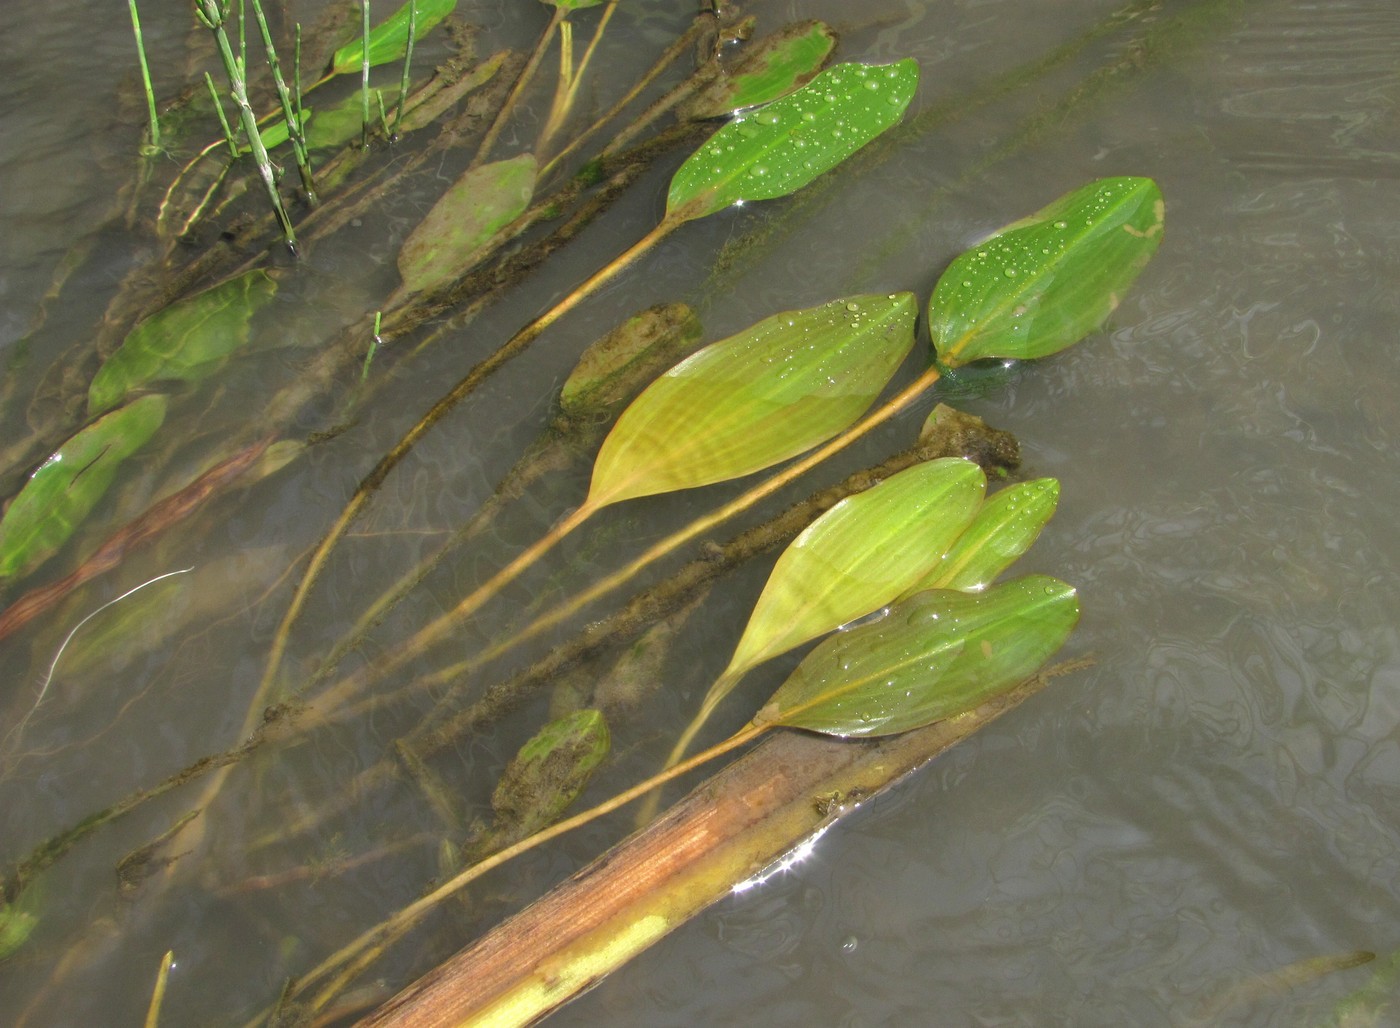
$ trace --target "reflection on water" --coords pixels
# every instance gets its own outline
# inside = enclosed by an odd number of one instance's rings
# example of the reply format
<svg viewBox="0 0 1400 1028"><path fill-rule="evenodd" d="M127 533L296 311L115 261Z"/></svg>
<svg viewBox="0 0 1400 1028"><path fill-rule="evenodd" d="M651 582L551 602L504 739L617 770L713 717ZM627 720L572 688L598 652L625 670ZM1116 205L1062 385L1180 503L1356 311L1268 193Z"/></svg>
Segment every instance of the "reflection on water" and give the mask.
<svg viewBox="0 0 1400 1028"><path fill-rule="evenodd" d="M1024 564L1078 585L1085 617L1071 647L1099 659L838 825L802 862L697 919L557 1017L560 1023L773 1024L1184 1024L1207 1013L1228 1024L1321 1024L1400 947L1400 600L1393 435L1400 420L1399 293L1400 22L1390 0L1164 0L1160 3L910 2L753 4L761 18L825 16L843 30L842 59L920 59L922 124L880 160L794 204L756 205L688 227L645 267L584 309L427 441L346 547L301 625L289 666L310 666L380 590L480 502L548 415L540 382L558 382L577 350L624 315L661 299L695 302L713 339L770 314L858 291L926 290L961 247L1092 177L1132 173L1156 177L1168 199L1166 243L1102 334L1057 359L1020 370L964 405L1021 437L1029 474L1061 478L1061 510ZM0 644L12 675L0 698L8 732L65 634L84 614L146 578L194 563L196 572L144 591L122 624L75 640L0 787L5 861L102 804L232 741L286 595L283 568L317 537L368 465L463 367L589 270L590 253L615 253L655 222L666 183L650 178L541 282L393 380L375 417L96 584L29 633ZM348 732L319 734L281 760L258 760L219 813L199 884L157 905L122 898L111 868L185 810L177 795L81 845L41 883L46 917L29 950L0 968L0 1021L36 1024L129 1023L142 1016L161 952L176 949L168 1024L232 1020L439 873L427 817L406 790L375 792L306 843L263 845L276 820L317 811L326 781L354 775L412 722L412 712L391 709ZM25 403L70 332L86 331L132 256L119 232L98 238L80 297L49 310L47 332L20 343L59 260L111 206L140 114L114 125L92 102L133 75L124 13L64 3L4 9L0 212L4 433L22 434ZM188 469L199 433L224 431L308 359L293 339L266 339L265 359L179 409L192 441L140 470L108 515L122 521ZM344 245L321 248L278 303L316 302L345 322L375 302L392 242L433 199L425 190ZM514 866L380 972L399 983L586 858L607 831ZM486 542L430 579L428 593L388 619L384 641L438 613L583 495L582 471L529 498ZM665 715L682 724L724 659L762 582L761 568L724 587L688 625ZM629 505L562 552L578 575L609 565L701 501L681 496ZM485 809L490 776L543 714L543 700L491 738L471 737L453 755L471 809ZM622 54L671 39L689 14L646 2L616 24ZM618 782L651 768L665 747L647 723L615 725ZM463 5L500 46L531 41L543 15L502 5ZM181 63L188 8L170 1L142 12L158 56ZM1376 965L1259 979L1283 967L1367 950ZM522 608L557 583L543 574L509 597ZM755 255L735 245L764 226L776 243ZM880 441L904 446L922 411ZM782 677L778 667L747 686L757 698ZM455 644L475 646L497 627L483 622ZM637 71L617 53L609 72L624 80ZM291 866L303 880L270 887Z"/></svg>

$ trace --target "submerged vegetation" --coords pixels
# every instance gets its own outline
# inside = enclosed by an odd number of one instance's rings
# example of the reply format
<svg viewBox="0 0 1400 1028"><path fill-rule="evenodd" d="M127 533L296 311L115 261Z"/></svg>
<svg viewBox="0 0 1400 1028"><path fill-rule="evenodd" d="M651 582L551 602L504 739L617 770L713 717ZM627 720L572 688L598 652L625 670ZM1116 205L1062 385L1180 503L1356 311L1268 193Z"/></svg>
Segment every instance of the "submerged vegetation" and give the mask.
<svg viewBox="0 0 1400 1028"><path fill-rule="evenodd" d="M262 8L204 0L195 7L226 78L206 118L186 117L206 95L193 87L162 108L151 93L147 148L180 157L162 182L146 164L130 188L128 227L153 257L118 286L89 339L68 354L28 418L32 432L0 453L10 501L0 521L0 637L31 631L65 599L154 540L198 530L207 501L283 476L383 402L393 375L427 359L493 300L512 291L662 158L674 163L660 220L618 256L599 255L584 281L465 370L367 471L342 475L348 500L305 559L272 554L259 607L275 623L238 731L190 751L208 754L20 852L5 853L0 959L24 952L66 854L138 809L162 823L158 836L115 863L123 889L149 908L208 883L207 862L230 789L255 753L289 764L313 733L393 717L396 739L327 794L303 798L264 772L248 790L265 834L242 839L264 865L353 809L409 782L436 823L424 836L439 855L422 897L343 948L278 958L269 973L289 980L279 995L248 994L280 1024L318 1016L428 910L505 860L698 767L780 728L854 739L903 733L965 714L1031 680L1071 634L1079 613L1074 587L1042 574L1001 580L1054 513L1059 484L1044 478L987 489L1017 467L1015 440L941 405L909 448L800 498L794 483L924 402L944 374L977 362L1049 358L1102 325L1162 241L1164 201L1151 179L1126 176L1095 180L1016 220L947 264L927 298L893 285L776 313L707 346L694 311L678 302L636 314L585 352L558 394L552 422L482 507L378 595L355 596L348 629L311 657L297 643L304 610L356 521L424 437L497 371L683 226L748 204L790 197L890 141L919 85L916 62L829 64L837 33L817 22L757 29L728 3L706 4L636 85L591 123L579 108L616 3L556 0L533 53L478 56L452 0L412 0L374 26L365 3L359 40L294 25L289 63ZM166 410L204 403L251 353L311 253L388 198L432 185L437 195L396 246L397 285L328 337L237 431L174 439ZM725 666L687 723L667 726L668 766L587 812L560 820L632 732L687 622L719 576L784 545ZM744 478L748 482L679 529L617 550L586 583L571 581L555 549L612 506ZM501 543L505 513L543 477L593 459L588 491L531 544ZM711 718L754 668L805 645L812 647L741 730L687 758ZM406 626L401 604L445 561L485 552L489 566L446 611ZM444 760L466 739L518 732L520 711L532 718L529 740L494 782ZM108 503L125 462L140 454L171 478L123 499L124 524L95 546L88 516ZM486 606L532 568L532 603L482 644L459 645ZM334 876L401 852L398 841L273 875L279 884ZM43 695L26 697L0 748L3 773L40 759L25 749ZM536 135L521 113L557 52L553 94ZM716 531L773 496L794 505L723 540ZM181 580L123 599L140 618ZM427 75L413 61L432 37L449 56ZM303 38L324 57L325 74L304 83ZM647 573L649 584L612 611L595 606ZM166 961L152 1012L176 1000ZM140 641L88 628L113 651ZM294 184L271 156L281 151L299 168ZM339 101L330 98L338 76L359 80ZM266 72L249 53L248 37L264 47ZM227 615L210 595L199 618ZM68 561L63 578L30 579ZM552 689L551 710L527 700ZM662 563L690 546L690 564ZM537 585L551 568L565 586ZM373 68L394 77L371 89ZM435 169L458 170L444 189Z"/></svg>

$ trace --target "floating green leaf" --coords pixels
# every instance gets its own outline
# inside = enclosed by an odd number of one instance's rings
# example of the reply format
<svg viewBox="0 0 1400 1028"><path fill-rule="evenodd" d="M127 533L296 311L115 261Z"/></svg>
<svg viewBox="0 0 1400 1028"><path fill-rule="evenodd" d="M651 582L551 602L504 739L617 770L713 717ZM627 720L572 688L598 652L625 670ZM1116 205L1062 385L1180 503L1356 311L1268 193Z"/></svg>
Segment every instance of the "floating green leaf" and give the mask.
<svg viewBox="0 0 1400 1028"><path fill-rule="evenodd" d="M256 269L160 310L136 326L98 371L89 387L89 412L94 414L110 409L135 389L159 380L197 381L216 370L225 358L248 341L251 318L275 294L276 283L267 272Z"/></svg>
<svg viewBox="0 0 1400 1028"><path fill-rule="evenodd" d="M456 0L410 0L369 33L369 62L371 66L378 66L403 57L407 49L410 3L416 5L416 33L419 40L456 8ZM328 75L336 75L360 71L364 51L364 39L356 38L335 52Z"/></svg>
<svg viewBox="0 0 1400 1028"><path fill-rule="evenodd" d="M839 634L823 642L807 656L754 720L758 723L800 728L837 736L876 736L900 733L963 713L1029 677L1064 643L1079 618L1074 588L1046 576L1027 576L976 594L939 589L919 593L893 607L883 619Z"/></svg>
<svg viewBox="0 0 1400 1028"><path fill-rule="evenodd" d="M796 537L777 562L721 681L741 675L756 665L882 607L897 598L925 576L972 521L982 501L987 478L976 464L961 458L946 458L921 463L835 505Z"/></svg>
<svg viewBox="0 0 1400 1028"><path fill-rule="evenodd" d="M527 206L533 193L538 164L532 154L523 154L510 159L486 164L466 172L448 189L404 242L398 257L398 267L406 289L415 292L431 289L464 273L482 255L484 248L497 231L517 217Z"/></svg>
<svg viewBox="0 0 1400 1028"><path fill-rule="evenodd" d="M745 48L747 52L741 63L700 91L683 108L684 117L699 119L719 117L739 109L765 104L799 87L815 75L835 45L835 32L823 22L808 21L792 24Z"/></svg>
<svg viewBox="0 0 1400 1028"><path fill-rule="evenodd" d="M955 259L936 286L929 305L930 332L940 361L952 368L982 358L1030 359L1049 355L1078 341L1101 324L1155 251L1162 237L1164 209L1161 193L1151 179L1123 177L1098 180L1059 199L1032 216L1008 226Z"/></svg>
<svg viewBox="0 0 1400 1028"><path fill-rule="evenodd" d="M971 523L947 551L943 558L920 583L904 595L935 588L975 591L985 588L1031 546L1056 509L1060 486L1054 478L1043 478L1006 487L987 500Z"/></svg>
<svg viewBox="0 0 1400 1028"><path fill-rule="evenodd" d="M777 198L794 192L850 156L900 119L918 84L918 66L911 58L887 65L841 64L823 72L799 90L724 125L683 164L673 178L668 192L666 220L682 221L703 217L738 202Z"/></svg>
<svg viewBox="0 0 1400 1028"><path fill-rule="evenodd" d="M565 11L570 11L588 8L601 5L607 0L540 0L542 2Z"/></svg>
<svg viewBox="0 0 1400 1028"><path fill-rule="evenodd" d="M97 420L64 443L32 475L0 519L0 579L25 574L55 554L107 490L120 463L142 446L163 422L167 399L158 395L144 397Z"/></svg>
<svg viewBox="0 0 1400 1028"><path fill-rule="evenodd" d="M860 295L803 310L775 314L737 335L705 347L657 379L622 414L599 450L587 503L594 506L727 480L771 466L833 437L868 408L913 345L914 308L912 293Z"/></svg>

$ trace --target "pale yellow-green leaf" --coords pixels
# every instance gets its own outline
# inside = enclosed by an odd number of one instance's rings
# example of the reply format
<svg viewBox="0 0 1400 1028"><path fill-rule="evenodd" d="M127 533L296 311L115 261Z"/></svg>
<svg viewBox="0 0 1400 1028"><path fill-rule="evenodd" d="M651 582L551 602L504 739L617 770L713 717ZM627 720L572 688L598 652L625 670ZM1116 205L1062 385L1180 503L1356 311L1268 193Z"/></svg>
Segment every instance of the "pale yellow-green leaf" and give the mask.
<svg viewBox="0 0 1400 1028"><path fill-rule="evenodd" d="M939 563L944 552L972 521L985 493L986 477L976 464L961 458L946 458L918 464L836 504L794 539L776 563L723 678L735 678L762 662L876 610L907 591Z"/></svg>
<svg viewBox="0 0 1400 1028"><path fill-rule="evenodd" d="M1031 546L1055 510L1059 494L1059 483L1051 477L1007 486L987 499L972 522L948 549L944 556L917 585L906 592L906 596L919 591L936 588L973 591L985 588Z"/></svg>
<svg viewBox="0 0 1400 1028"><path fill-rule="evenodd" d="M594 506L727 480L763 469L818 445L847 427L868 408L913 345L914 297L909 293L887 295L858 295L812 308L773 315L739 334L705 347L661 376L625 410L601 447L595 466L588 502Z"/></svg>
<svg viewBox="0 0 1400 1028"><path fill-rule="evenodd" d="M1077 622L1079 611L1074 588L1046 576L1027 576L976 594L943 589L921 592L895 605L883 619L828 638L810 653L755 718L755 722L799 728L839 736L881 736L907 731L963 713L1030 677L1063 644Z"/></svg>

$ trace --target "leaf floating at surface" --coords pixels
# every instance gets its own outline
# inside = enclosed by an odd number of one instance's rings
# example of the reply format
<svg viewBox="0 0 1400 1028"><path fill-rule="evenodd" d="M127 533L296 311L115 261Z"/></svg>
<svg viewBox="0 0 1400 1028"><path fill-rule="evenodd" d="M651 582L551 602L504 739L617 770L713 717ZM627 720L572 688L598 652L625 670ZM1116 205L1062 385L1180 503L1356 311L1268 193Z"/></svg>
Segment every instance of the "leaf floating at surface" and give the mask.
<svg viewBox="0 0 1400 1028"><path fill-rule="evenodd" d="M607 0L541 0L546 4L557 8L564 11L570 11L588 8L601 5Z"/></svg>
<svg viewBox="0 0 1400 1028"><path fill-rule="evenodd" d="M1159 189L1151 179L1125 177L1098 180L1065 196L1028 218L1012 224L956 258L937 284L929 303L929 328L939 360L952 368L982 358L1032 359L1052 354L1078 341L1101 324L1154 253L1163 235L1164 204Z"/></svg>
<svg viewBox="0 0 1400 1028"><path fill-rule="evenodd" d="M1059 495L1059 482L1052 478L1043 478L1006 487L988 498L972 522L947 550L943 558L922 581L905 595L933 588L972 591L984 589L1031 546L1055 511Z"/></svg>
<svg viewBox="0 0 1400 1028"><path fill-rule="evenodd" d="M836 43L835 32L823 22L809 21L790 25L746 47L746 55L739 65L710 84L684 105L682 112L686 118L701 119L720 117L742 108L765 104L801 86L817 73Z"/></svg>
<svg viewBox="0 0 1400 1028"><path fill-rule="evenodd" d="M915 310L912 293L859 295L803 310L775 314L739 334L707 346L659 377L624 411L602 445L596 461L588 501L595 506L732 479L770 466L828 440L850 424L867 409L912 347Z"/></svg>
<svg viewBox="0 0 1400 1028"><path fill-rule="evenodd" d="M946 458L918 464L836 504L795 538L776 563L722 680L735 678L760 663L874 611L896 599L921 579L972 521L982 500L987 478L976 464L961 458Z"/></svg>
<svg viewBox="0 0 1400 1028"><path fill-rule="evenodd" d="M683 164L672 179L668 193L666 219L681 222L706 216L738 202L777 198L793 193L847 158L901 119L918 83L918 66L911 58L887 65L841 64L824 71L799 90L778 99L755 112L725 124Z"/></svg>
<svg viewBox="0 0 1400 1028"><path fill-rule="evenodd" d="M114 407L133 390L158 380L198 381L212 372L235 350L248 342L251 317L276 293L276 283L265 271L254 270L162 309L138 324L98 371L90 385L88 397L89 414L96 414Z"/></svg>
<svg viewBox="0 0 1400 1028"><path fill-rule="evenodd" d="M401 58L406 54L409 23L410 2L416 5L415 31L418 41L455 9L457 0L409 0L392 15L369 32L369 62L371 66L378 66ZM336 75L360 71L363 62L364 40L358 37L334 52L328 75Z"/></svg>
<svg viewBox="0 0 1400 1028"><path fill-rule="evenodd" d="M480 166L465 173L448 189L404 242L398 257L398 267L406 289L415 293L427 290L459 276L474 264L497 231L516 218L527 206L533 193L537 171L536 158L531 154L523 154L516 157Z"/></svg>
<svg viewBox="0 0 1400 1028"><path fill-rule="evenodd" d="M108 489L120 463L146 443L163 421L167 404L164 396L146 396L97 420L64 443L32 475L0 519L0 579L25 574L55 554Z"/></svg>
<svg viewBox="0 0 1400 1028"><path fill-rule="evenodd" d="M892 607L883 619L828 638L809 654L758 715L754 722L805 729L835 736L876 736L900 733L963 713L1031 676L1063 644L1079 619L1075 589L1053 578L1037 575L1011 581L978 594L939 589L919 593Z"/></svg>

